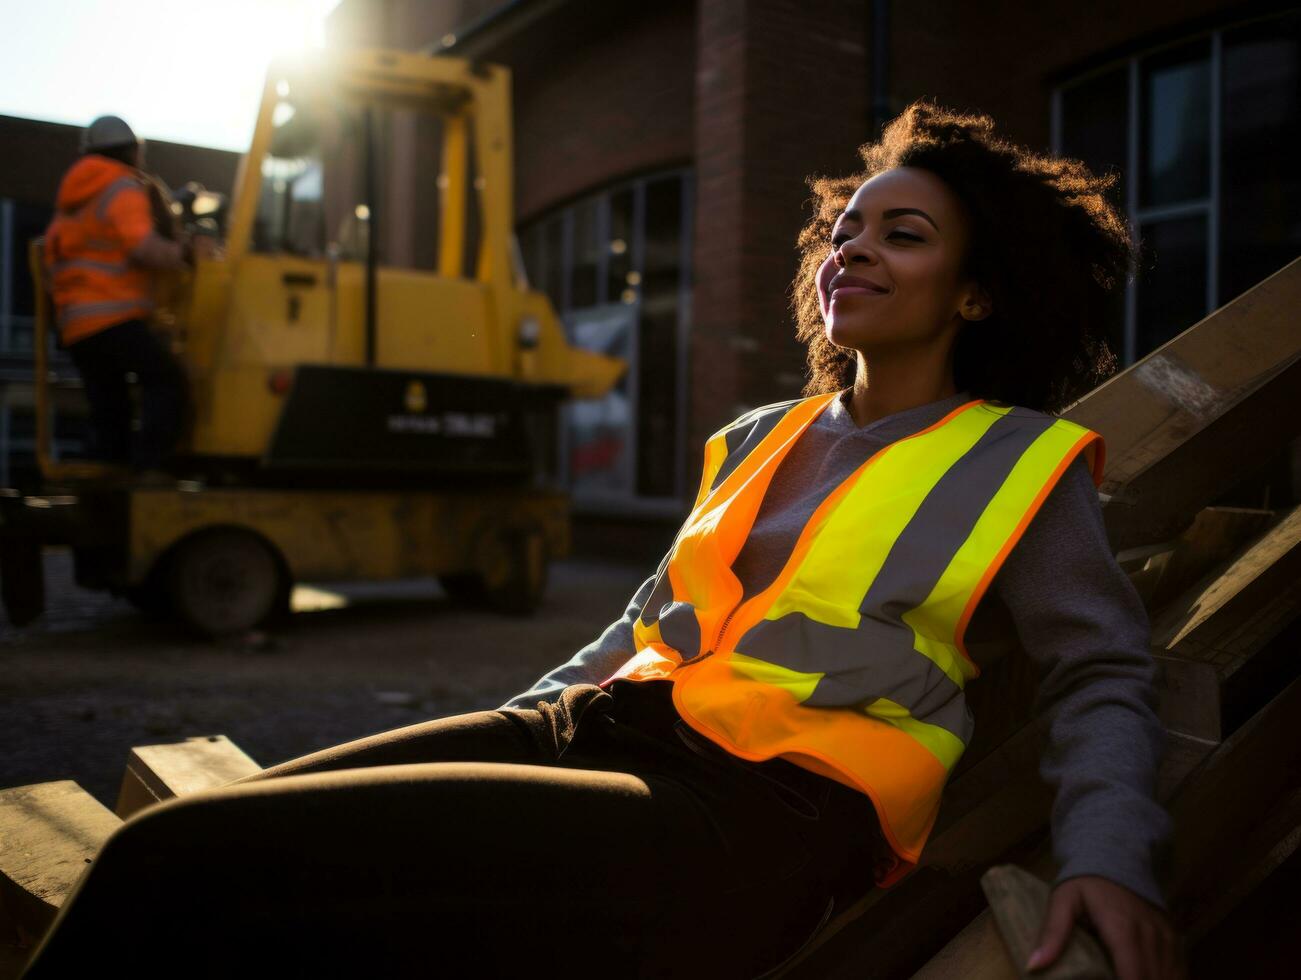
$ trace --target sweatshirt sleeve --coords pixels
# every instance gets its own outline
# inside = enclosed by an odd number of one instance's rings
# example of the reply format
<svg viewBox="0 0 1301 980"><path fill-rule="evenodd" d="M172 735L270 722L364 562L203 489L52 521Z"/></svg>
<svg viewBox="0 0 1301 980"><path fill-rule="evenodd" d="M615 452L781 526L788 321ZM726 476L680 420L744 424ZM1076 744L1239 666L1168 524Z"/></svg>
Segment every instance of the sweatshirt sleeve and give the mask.
<svg viewBox="0 0 1301 980"><path fill-rule="evenodd" d="M1155 870L1164 864L1171 830L1168 814L1155 798L1156 772L1164 745L1164 731L1155 714L1154 667L1149 651L1150 627L1140 599L1110 552L1095 488L1083 460L1075 460L1052 491L999 572L993 587L1010 611L1023 646L1040 669L1039 708L1049 718L1048 741L1040 772L1055 792L1052 820L1053 850L1059 869L1058 880L1096 874L1122 885L1159 907L1166 905Z"/></svg>
<svg viewBox="0 0 1301 980"><path fill-rule="evenodd" d="M654 573L640 585L630 601L622 617L609 625L600 636L579 650L569 661L545 674L529 689L504 703L501 708L530 708L540 701L554 701L565 687L574 684L586 683L597 684L609 677L629 658L634 654L633 627L657 579Z"/></svg>

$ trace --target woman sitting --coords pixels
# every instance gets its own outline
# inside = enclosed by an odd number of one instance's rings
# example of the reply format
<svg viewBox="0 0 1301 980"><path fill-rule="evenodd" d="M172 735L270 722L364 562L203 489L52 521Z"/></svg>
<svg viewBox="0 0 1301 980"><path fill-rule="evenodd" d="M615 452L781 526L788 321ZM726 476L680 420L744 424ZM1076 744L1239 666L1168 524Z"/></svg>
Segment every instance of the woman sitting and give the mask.
<svg viewBox="0 0 1301 980"><path fill-rule="evenodd" d="M1055 959L1077 917L1092 919L1124 979L1179 975L1153 864L1168 834L1167 817L1151 795L1162 731L1153 713L1146 615L1108 548L1094 485L1103 468L1099 437L1051 414L1113 368L1104 333L1109 297L1129 270L1132 243L1100 180L1075 161L1038 156L995 137L991 120L916 103L864 148L862 174L813 182L816 212L802 233L793 307L812 371L807 397L750 411L708 441L699 493L665 560L602 636L502 708L401 728L276 766L245 782L144 810L112 836L39 951L29 977L78 976L147 948L150 963L201 962L185 976L269 972L322 976L501 975L755 977L784 963L841 907L876 885L891 886L918 864L947 778L973 734L963 687L977 675L963 638L991 595L1008 608L1025 649L1042 669L1041 701L1052 722L1043 772L1057 790L1052 829L1060 871L1037 967Z"/></svg>

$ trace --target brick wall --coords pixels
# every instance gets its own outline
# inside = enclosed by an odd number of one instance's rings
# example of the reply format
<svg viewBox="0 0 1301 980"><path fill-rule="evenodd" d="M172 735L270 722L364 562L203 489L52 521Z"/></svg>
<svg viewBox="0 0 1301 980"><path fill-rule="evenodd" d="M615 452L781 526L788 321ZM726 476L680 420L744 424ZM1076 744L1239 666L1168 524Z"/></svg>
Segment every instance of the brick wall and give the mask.
<svg viewBox="0 0 1301 980"><path fill-rule="evenodd" d="M745 408L796 396L804 382L803 350L795 342L786 294L797 267L795 239L808 214L806 176L816 173L844 174L858 167L857 147L868 138L867 14L863 0L699 0L697 25L696 144L697 201L688 470L697 472L704 441L713 430Z"/></svg>
<svg viewBox="0 0 1301 980"><path fill-rule="evenodd" d="M892 109L897 112L916 97L930 96L957 109L988 111L1008 138L1045 149L1049 146L1051 88L1062 77L1203 28L1213 27L1284 5L1234 2L1230 0L1155 0L1139 4L1128 0L1102 0L1086 4L1028 4L1012 0L991 0L976 4L959 4L944 0L895 0L891 13L890 88Z"/></svg>
<svg viewBox="0 0 1301 980"><path fill-rule="evenodd" d="M695 60L693 4L687 0L670 0L645 6L610 4L597 16L585 11L581 22L565 18L530 32L528 51L508 51L514 75L517 216L522 221L558 203L625 176L689 162L692 156L693 82Z"/></svg>

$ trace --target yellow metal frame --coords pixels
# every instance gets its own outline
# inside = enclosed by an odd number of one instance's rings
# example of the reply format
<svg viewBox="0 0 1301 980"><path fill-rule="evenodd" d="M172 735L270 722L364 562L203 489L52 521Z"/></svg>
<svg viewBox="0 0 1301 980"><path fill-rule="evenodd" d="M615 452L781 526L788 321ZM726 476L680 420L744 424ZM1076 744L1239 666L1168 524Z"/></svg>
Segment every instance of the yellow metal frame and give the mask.
<svg viewBox="0 0 1301 980"><path fill-rule="evenodd" d="M128 581L133 585L142 583L161 557L191 534L223 526L251 531L267 541L284 560L293 581L381 580L465 572L491 573L486 565L498 551L484 538L523 527L539 530L549 559L566 557L570 547L565 495L554 493L523 493L507 490L465 494L410 492L206 488L195 493L161 488L131 490Z"/></svg>

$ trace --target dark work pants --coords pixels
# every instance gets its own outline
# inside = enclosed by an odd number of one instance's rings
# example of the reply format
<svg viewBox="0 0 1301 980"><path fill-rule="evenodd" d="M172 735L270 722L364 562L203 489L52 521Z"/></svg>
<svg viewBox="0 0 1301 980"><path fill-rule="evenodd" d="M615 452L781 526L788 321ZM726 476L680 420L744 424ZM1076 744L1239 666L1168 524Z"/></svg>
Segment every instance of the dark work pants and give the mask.
<svg viewBox="0 0 1301 980"><path fill-rule="evenodd" d="M128 463L139 469L158 468L173 449L184 427L188 405L188 388L184 372L163 341L140 319L116 324L68 345L67 349L81 377L90 409L91 456L108 462ZM132 439L132 410L128 374L134 374L140 389L140 426Z"/></svg>
<svg viewBox="0 0 1301 980"><path fill-rule="evenodd" d="M880 831L867 798L784 762L744 764L703 741L684 741L663 684L621 682L613 696L590 684L570 687L554 707L474 713L410 726L302 757L223 788L152 807L130 820L111 837L66 904L26 977L96 976L108 964L128 964L132 976L482 977L753 978L784 961L811 936L830 910L870 889Z"/></svg>

